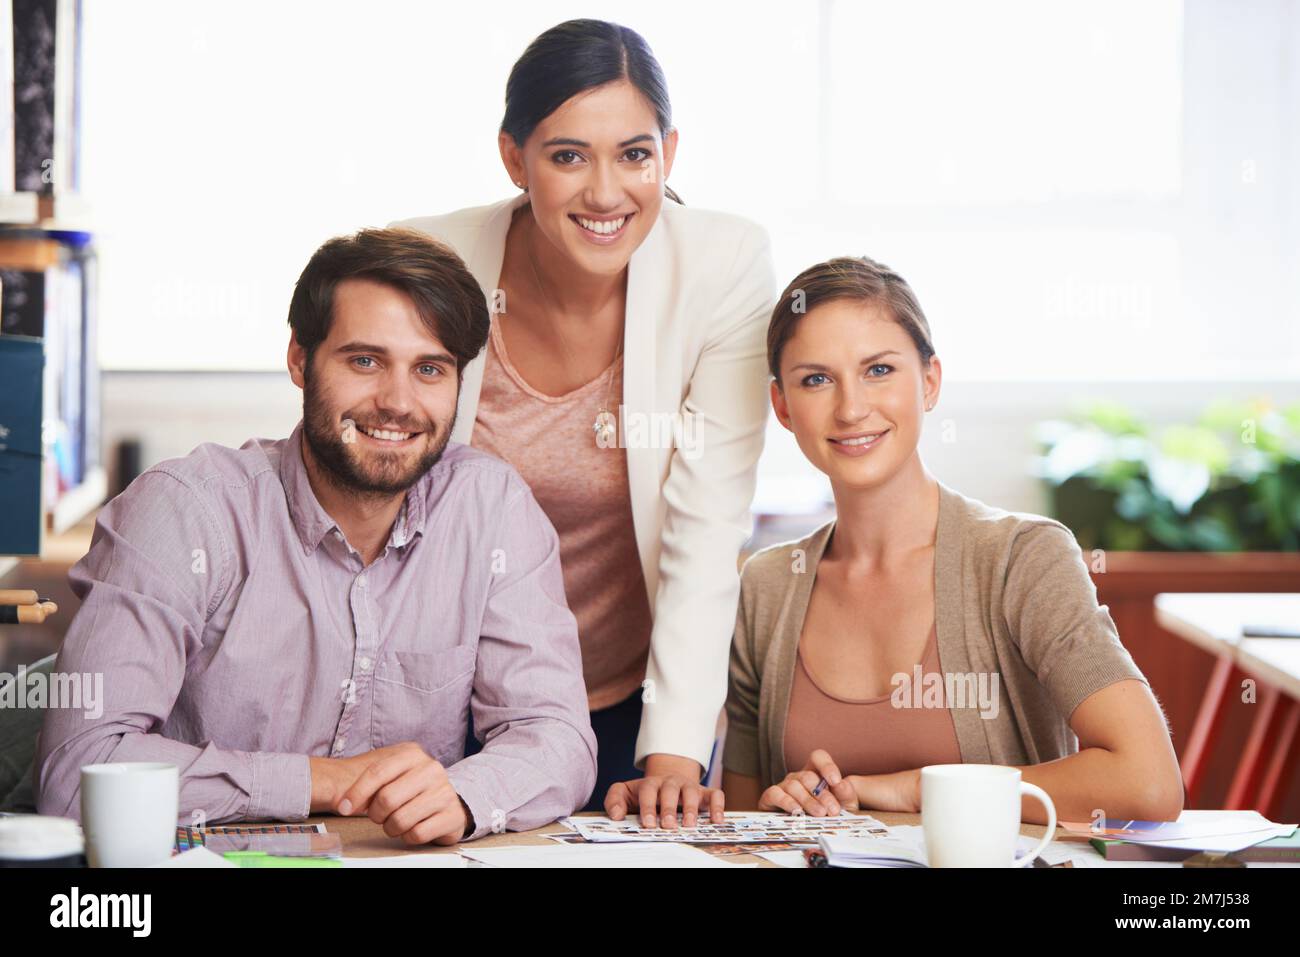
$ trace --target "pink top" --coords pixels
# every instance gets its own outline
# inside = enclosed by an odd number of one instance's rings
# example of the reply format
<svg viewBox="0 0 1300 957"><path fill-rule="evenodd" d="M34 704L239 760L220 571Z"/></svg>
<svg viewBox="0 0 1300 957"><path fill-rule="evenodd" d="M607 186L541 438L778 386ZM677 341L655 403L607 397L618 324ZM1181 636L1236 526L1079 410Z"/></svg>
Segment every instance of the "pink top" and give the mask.
<svg viewBox="0 0 1300 957"><path fill-rule="evenodd" d="M896 707L894 690L885 696L862 700L841 698L824 690L824 685L809 671L800 650L794 674L786 720L784 743L786 767L792 772L804 767L812 750L826 749L843 775L885 774L935 764L962 763L954 724L948 707L911 707L917 701L925 702L928 698L912 691L913 670L896 696L907 707ZM937 630L933 625L922 661L922 689L926 687L928 675L942 675L938 653Z"/></svg>
<svg viewBox="0 0 1300 957"><path fill-rule="evenodd" d="M592 425L602 405L617 413L622 394L622 362L621 357L592 381L562 396L547 396L529 386L511 363L498 327L493 322L471 444L510 463L521 475L557 531L567 601L577 621L589 709L596 710L619 703L640 687L645 675L652 623L650 607L635 538L624 449L598 447Z"/></svg>

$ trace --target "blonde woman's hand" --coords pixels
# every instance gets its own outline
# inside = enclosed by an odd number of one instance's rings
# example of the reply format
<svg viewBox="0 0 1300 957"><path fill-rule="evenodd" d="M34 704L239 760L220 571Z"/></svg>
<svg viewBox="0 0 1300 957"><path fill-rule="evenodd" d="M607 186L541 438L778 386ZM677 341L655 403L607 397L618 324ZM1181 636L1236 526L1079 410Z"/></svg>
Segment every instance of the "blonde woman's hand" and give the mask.
<svg viewBox="0 0 1300 957"><path fill-rule="evenodd" d="M835 816L846 810L855 811L859 809L858 793L852 781L843 776L831 757L826 751L818 749L812 752L804 768L799 771L788 774L783 781L765 790L759 800L759 810L782 811L793 814L807 814L813 816ZM822 779L826 780L826 786L817 796L813 794Z"/></svg>
<svg viewBox="0 0 1300 957"><path fill-rule="evenodd" d="M851 779L858 797L859 809L871 811L881 811L919 813L921 809L921 778L920 769L910 769L886 774L854 776Z"/></svg>

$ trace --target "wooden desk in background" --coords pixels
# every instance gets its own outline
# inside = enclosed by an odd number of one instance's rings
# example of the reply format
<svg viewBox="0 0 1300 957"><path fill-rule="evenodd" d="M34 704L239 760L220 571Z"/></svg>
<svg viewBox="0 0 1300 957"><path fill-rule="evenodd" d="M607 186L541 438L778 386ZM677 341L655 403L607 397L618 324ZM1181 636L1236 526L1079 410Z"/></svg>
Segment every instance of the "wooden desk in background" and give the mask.
<svg viewBox="0 0 1300 957"><path fill-rule="evenodd" d="M1101 603L1108 605L1125 646L1148 679L1166 713L1180 761L1185 761L1200 709L1216 666L1216 656L1161 625L1156 616L1156 596L1165 593L1300 593L1300 553L1152 553L1107 551L1103 553L1085 551L1083 556L1090 569ZM1235 755L1224 748L1205 759L1198 783L1186 806L1190 808L1223 808L1236 770ZM1255 708L1231 707L1223 723L1224 737L1242 741L1248 736ZM1289 820L1300 818L1300 788L1293 788L1280 813Z"/></svg>
<svg viewBox="0 0 1300 957"><path fill-rule="evenodd" d="M1232 696L1244 694L1243 683L1247 678L1255 680L1255 711L1248 737L1240 754L1224 805L1226 809L1254 809L1274 820L1279 815L1300 749L1300 638L1245 637L1244 630L1258 628L1275 629L1300 627L1300 594L1193 594L1171 593L1156 596L1156 619L1159 625L1215 657L1216 663L1181 760L1188 806L1195 806L1212 749L1220 736Z"/></svg>

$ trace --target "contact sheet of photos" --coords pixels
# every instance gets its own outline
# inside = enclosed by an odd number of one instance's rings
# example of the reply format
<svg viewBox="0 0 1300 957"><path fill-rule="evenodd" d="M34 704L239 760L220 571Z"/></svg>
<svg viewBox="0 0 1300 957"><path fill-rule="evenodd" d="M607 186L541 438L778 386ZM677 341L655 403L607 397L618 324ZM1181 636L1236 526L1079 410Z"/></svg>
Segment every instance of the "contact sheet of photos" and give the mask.
<svg viewBox="0 0 1300 957"><path fill-rule="evenodd" d="M692 827L662 828L644 828L633 818L617 821L604 817L568 817L561 822L571 830L567 834L547 835L568 843L659 842L693 844L759 844L816 845L821 835L832 834L848 837L880 837L888 835L888 829L882 822L870 816L845 814L833 817L818 817L746 812L728 812L722 825L705 821Z"/></svg>

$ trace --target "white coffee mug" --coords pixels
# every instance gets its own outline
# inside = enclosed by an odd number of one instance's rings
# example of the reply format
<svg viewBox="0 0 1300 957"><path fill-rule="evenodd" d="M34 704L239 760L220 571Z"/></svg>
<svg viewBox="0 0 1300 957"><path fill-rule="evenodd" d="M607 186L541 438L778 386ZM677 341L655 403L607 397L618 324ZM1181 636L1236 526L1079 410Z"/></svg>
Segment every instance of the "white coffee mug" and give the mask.
<svg viewBox="0 0 1300 957"><path fill-rule="evenodd" d="M179 779L177 765L148 762L124 762L82 766L80 775L82 825L88 862L91 867L141 867L165 862L170 856L175 843L179 798Z"/></svg>
<svg viewBox="0 0 1300 957"><path fill-rule="evenodd" d="M1020 769L1005 766L973 764L930 765L921 769L922 824L928 861L930 867L1023 867L1032 862L1051 842L1056 828L1056 811L1050 796L1037 786L1022 781ZM1021 797L1028 794L1041 802L1047 812L1048 821L1045 835L1031 853L1015 858L1021 823Z"/></svg>

